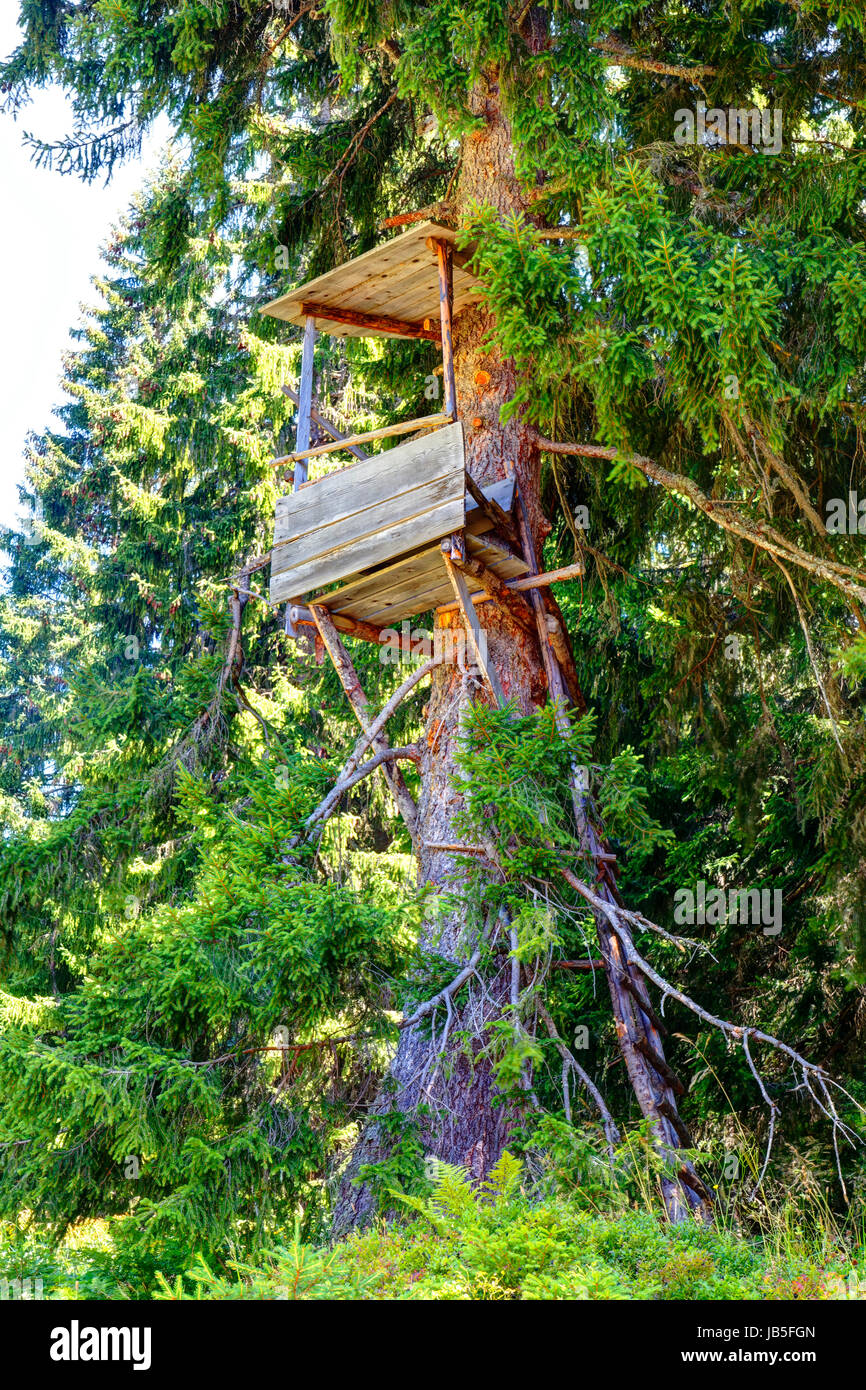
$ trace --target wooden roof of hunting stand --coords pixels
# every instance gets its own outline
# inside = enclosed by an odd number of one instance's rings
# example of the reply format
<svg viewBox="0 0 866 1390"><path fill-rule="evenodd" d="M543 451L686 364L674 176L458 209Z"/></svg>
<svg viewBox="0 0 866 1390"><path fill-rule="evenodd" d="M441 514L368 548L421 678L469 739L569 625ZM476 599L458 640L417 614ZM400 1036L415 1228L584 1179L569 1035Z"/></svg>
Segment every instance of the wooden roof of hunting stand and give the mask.
<svg viewBox="0 0 866 1390"><path fill-rule="evenodd" d="M299 391L284 388L299 407L295 452L274 461L277 467L292 465L294 491L277 501L271 565L271 602L288 601L287 631L297 636L296 624L316 621L315 609L327 609L336 628L376 641L381 629L456 599L462 611L471 645L498 699L505 698L479 650L473 594L497 593L529 570L510 514L516 493L513 477L480 489L465 471L463 431L457 416L451 316L479 299L479 284L466 268L468 257L454 250L455 232L427 221L355 259L269 303L263 311L305 328ZM312 406L314 346L317 330L336 335L422 338L442 343L444 408L437 414L346 437ZM347 449L356 461L314 482L307 482L307 459ZM409 441L370 457L360 445L400 434L412 434ZM332 439L311 448L311 422Z"/></svg>
<svg viewBox="0 0 866 1390"><path fill-rule="evenodd" d="M267 304L263 312L300 326L312 315L319 330L340 336L421 337L440 342L440 290L437 260L427 243L432 237L450 246L453 281L453 315L478 299L478 281L465 269L469 256L456 251L454 231L429 221L415 225L410 230Z"/></svg>

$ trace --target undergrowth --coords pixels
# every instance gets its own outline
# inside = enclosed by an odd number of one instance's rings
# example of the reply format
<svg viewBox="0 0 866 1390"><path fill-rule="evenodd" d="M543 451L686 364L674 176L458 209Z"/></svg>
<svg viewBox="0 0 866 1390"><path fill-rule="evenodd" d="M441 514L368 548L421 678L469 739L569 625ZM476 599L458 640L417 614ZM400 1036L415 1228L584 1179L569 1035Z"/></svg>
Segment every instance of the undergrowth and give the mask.
<svg viewBox="0 0 866 1390"><path fill-rule="evenodd" d="M40 1277L48 1299L285 1300L817 1300L866 1297L866 1258L861 1244L826 1220L812 1220L783 1207L763 1232L750 1236L721 1224L669 1226L658 1210L613 1205L606 1211L587 1201L585 1192L530 1181L523 1163L506 1152L484 1185L476 1185L465 1170L438 1162L425 1197L392 1194L404 1213L328 1247L307 1245L295 1234L275 1233L274 1247L251 1263L229 1257L184 1259L181 1249L162 1249L159 1263L124 1254L123 1223L84 1222L57 1249L41 1243L24 1230L6 1227L0 1235L0 1257L6 1278Z"/></svg>

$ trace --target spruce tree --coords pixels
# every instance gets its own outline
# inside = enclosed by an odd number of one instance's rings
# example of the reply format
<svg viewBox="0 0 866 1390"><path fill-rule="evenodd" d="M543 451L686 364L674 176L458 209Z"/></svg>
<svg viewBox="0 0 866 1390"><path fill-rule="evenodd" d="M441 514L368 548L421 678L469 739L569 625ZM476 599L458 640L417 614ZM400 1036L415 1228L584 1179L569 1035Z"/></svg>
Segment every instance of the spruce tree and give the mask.
<svg viewBox="0 0 866 1390"><path fill-rule="evenodd" d="M774 1023L794 1024L799 1045L822 1041L818 1019L831 984L817 920L848 933L838 963L849 969L863 928L863 586L861 532L827 531L828 507L857 483L866 295L862 246L864 19L852 4L744 4L697 13L661 3L493 7L479 2L369 6L334 0L322 15L303 6L130 4L121 8L29 7L26 43L4 70L12 104L34 84L59 76L75 90L80 129L53 155L89 176L112 163L163 108L193 145L187 198L170 197L158 218L164 267L188 264L200 224L239 230L251 305L268 297L277 265L298 282L370 246L382 220L426 206L461 230L486 290L482 306L461 316L456 333L458 398L471 474L482 483L514 464L536 548L550 561L583 554L587 583L564 601L581 688L603 715L594 756L604 773L604 805L626 868L621 887L647 895L725 862L711 840L721 829L728 852L799 899L797 949L809 982L807 1008L774 1003ZM526 973L513 1001L510 966L491 960L480 1017L464 1002L429 1084L430 1039L407 1028L356 1159L375 1165L394 1151L395 1116L444 1111L450 1123L426 1129L438 1154L486 1173L529 1105L538 1066L559 1044L538 1034ZM420 839L448 843L460 785L459 731L470 728L469 693L434 673L421 752ZM354 346L319 386L343 410L356 390L378 390L380 405L415 414L428 361L416 346L379 355ZM494 616L488 634L493 659L519 714L527 718L545 694L541 652ZM462 898L420 938L447 963L472 955L493 894L471 912ZM550 974L546 1007L559 1042L590 1005L580 984L563 991ZM734 130L727 115L754 106L781 113L780 145ZM658 805L642 820L632 745L646 752ZM451 887L452 857L423 851L420 878L440 891ZM273 330L254 320L247 342L264 374ZM703 140L678 142L700 111L722 113ZM370 1206L347 1185L339 1205L343 1219ZM660 804L681 833L681 851L659 834ZM754 1083L742 1055L732 1064L738 1085ZM95 80L96 64L111 57L111 81ZM521 887L552 872L533 862ZM511 736L496 726L484 734L490 747ZM760 1024L753 1000L741 990L750 1025ZM567 897L562 912L574 924L578 902ZM781 980L780 956L760 967ZM708 977L699 965L687 993Z"/></svg>

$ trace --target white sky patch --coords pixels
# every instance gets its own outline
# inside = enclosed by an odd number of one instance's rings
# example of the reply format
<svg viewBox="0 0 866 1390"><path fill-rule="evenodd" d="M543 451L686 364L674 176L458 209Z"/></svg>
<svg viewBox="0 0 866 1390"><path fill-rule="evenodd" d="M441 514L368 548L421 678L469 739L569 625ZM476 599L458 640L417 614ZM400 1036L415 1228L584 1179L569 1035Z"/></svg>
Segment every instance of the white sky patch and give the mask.
<svg viewBox="0 0 866 1390"><path fill-rule="evenodd" d="M44 138L59 139L73 126L69 105L59 88L39 93L14 122L10 116L0 116L0 178L4 215L0 222L0 264L3 268L3 327L0 333L0 525L20 525L17 484L23 481L25 440L29 430L40 431L51 423L51 410L67 399L59 387L62 354L72 345L68 333L80 321L80 304L97 302L89 277L100 272L99 248L158 158L170 132L167 120L145 142L140 159L118 165L107 188L102 181L86 184L73 175L36 167L22 141L25 130ZM4 5L0 20L0 53L7 57L21 41L16 19Z"/></svg>

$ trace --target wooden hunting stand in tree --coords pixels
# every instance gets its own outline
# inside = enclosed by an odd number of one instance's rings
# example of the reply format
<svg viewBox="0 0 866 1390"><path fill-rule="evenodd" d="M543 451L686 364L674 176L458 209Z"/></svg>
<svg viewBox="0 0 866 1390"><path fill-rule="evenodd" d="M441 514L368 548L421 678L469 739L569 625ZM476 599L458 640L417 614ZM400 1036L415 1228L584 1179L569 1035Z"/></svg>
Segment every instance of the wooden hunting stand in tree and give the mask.
<svg viewBox="0 0 866 1390"><path fill-rule="evenodd" d="M457 320L457 347L464 323L478 318L480 287L455 247L455 232L429 220L265 306L264 311L304 329L299 389L283 388L297 404L296 451L275 461L275 467L293 467L293 492L278 500L271 554L271 603L287 602L286 629L295 638L305 625L316 629L318 656L327 651L410 835L424 877L433 885L443 878L442 855L451 851L448 775L454 763L435 764L446 724L449 677L433 678L427 740L411 749L391 749L360 682L340 633L380 643L384 629L435 608L437 624L460 620L480 676L501 706L507 692L525 705L528 671L539 663L563 733L569 728L569 705L585 709L566 630L549 585L583 571L580 565L540 575L531 512L519 482L527 476L527 454L515 465L506 429L492 418L487 437L488 460L503 476L493 481L471 478L466 455L479 441L465 401L459 417L456 382L467 369L453 349L451 320ZM427 339L442 344L443 411L357 435L344 435L313 405L313 354L318 330L337 335ZM621 904L610 854L590 818L580 786L573 779L574 816L581 843L598 868L599 937L621 1041L637 1096L663 1154L672 1155L689 1138L675 1104L681 1086L664 1059L660 1024L649 1001L645 980L623 956L623 945L604 915ZM686 1158L663 1184L670 1213L709 1209L709 1196ZM307 460L347 449L354 461L316 481L307 481ZM457 1076L447 1104L471 1115L478 1106L471 1079ZM397 761L415 758L428 788L416 805ZM475 1148L497 1155L502 1145L497 1111ZM372 457L363 452L363 443L409 433L410 440ZM496 606L485 626L497 634L491 653L477 617L480 602ZM425 1043L406 1039L406 1064L395 1058L396 1077ZM310 446L312 423L332 441ZM492 378L482 367L473 373L472 384Z"/></svg>
<svg viewBox="0 0 866 1390"><path fill-rule="evenodd" d="M466 267L468 257L454 250L454 231L428 221L268 304L263 311L305 328L299 392L290 392L298 405L296 449L275 466L294 465L294 492L277 500L270 584L271 602L288 601L287 631L296 636L299 625L319 623L315 613L325 609L336 629L370 640L380 640L381 630L456 600L474 655L498 701L504 702L503 691L482 647L473 599L509 602L507 584L530 571L511 514L516 494L513 475L481 488L466 473L462 424L458 421L452 339L452 318L479 299L478 284ZM312 406L313 356L317 330L340 336L411 337L442 343L444 408L440 413L344 437ZM341 450L352 452L355 462L314 482L307 481L307 460ZM409 433L414 437L388 451L367 458L360 446L373 440ZM311 423L333 436L330 442L310 448ZM309 594L307 607L298 601Z"/></svg>
<svg viewBox="0 0 866 1390"><path fill-rule="evenodd" d="M391 749L382 730L387 711L376 717L339 633L379 643L384 630L435 608L437 625L460 620L480 675L499 705L510 695L521 709L544 697L531 678L538 669L563 733L569 732L569 706L585 707L564 622L550 590L553 582L583 572L580 563L549 574L539 573L537 543L544 530L522 483L537 490L537 444L491 413L487 426L464 399L458 415L457 380L466 396L492 376L485 366L467 370L466 345L483 340L480 286L455 248L455 232L430 220L268 304L264 311L305 329L299 390L283 388L298 406L296 448L274 465L293 468L293 492L277 501L271 564L270 601L288 604L286 631L296 637L305 625L315 629L319 657L327 651L411 836L423 879L432 886L447 881L455 849L451 820L453 753L459 716L448 688L464 679L425 667L401 686L405 691L424 673L432 675L427 737L412 748ZM313 406L313 356L317 330L340 336L411 337L442 343L443 412L346 437ZM572 797L579 841L599 871L593 897L616 1020L632 1084L661 1152L670 1158L690 1140L675 1106L680 1084L663 1058L662 1023L652 1010L644 977L632 965L608 917L621 908L612 853L606 851L573 768ZM463 1113L479 1176L504 1143L504 1112L488 1105L484 1068L464 1075L458 1058L453 1077L443 1078L449 1114ZM685 1157L663 1184L670 1213L709 1209L710 1198ZM426 1042L407 1033L391 1070L411 1098ZM342 450L354 456L350 464L313 482L307 479L308 460ZM416 805L397 764L401 757L418 762L423 792ZM363 444L401 434L410 440L372 457L363 453ZM484 625L494 636L490 653L475 610L483 602L494 606ZM503 384L509 368L494 354L486 359ZM332 441L311 447L312 423ZM456 955L464 927L455 921L451 949ZM610 1133L615 1129L597 1092L593 1091ZM461 1150L444 1150L450 1161L468 1161ZM457 321L457 371L451 320Z"/></svg>

